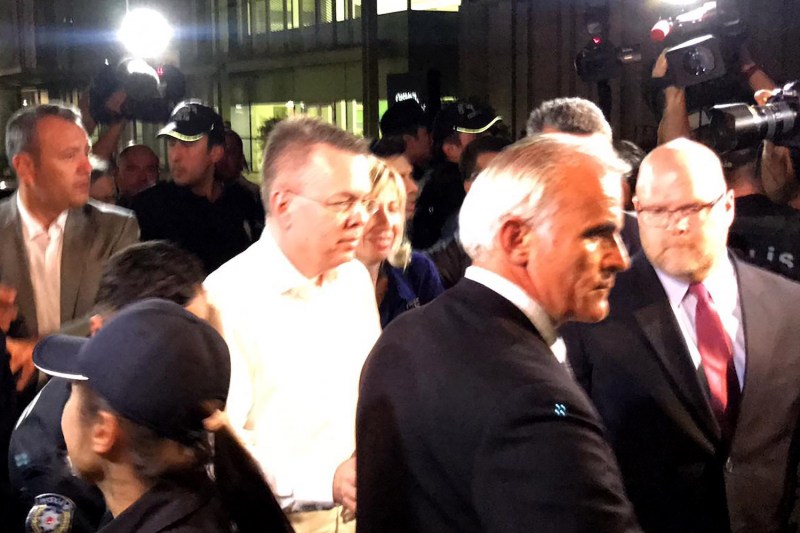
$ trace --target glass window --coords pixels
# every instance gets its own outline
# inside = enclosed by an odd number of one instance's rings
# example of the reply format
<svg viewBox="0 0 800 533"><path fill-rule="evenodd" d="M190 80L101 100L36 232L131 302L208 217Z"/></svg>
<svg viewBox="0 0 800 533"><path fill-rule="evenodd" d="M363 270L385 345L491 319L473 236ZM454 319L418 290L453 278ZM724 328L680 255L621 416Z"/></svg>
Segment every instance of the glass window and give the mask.
<svg viewBox="0 0 800 533"><path fill-rule="evenodd" d="M428 11L443 11L458 12L461 2L460 0L411 0L411 10Z"/></svg>
<svg viewBox="0 0 800 533"><path fill-rule="evenodd" d="M270 31L272 32L286 30L284 15L284 0L269 0L269 13Z"/></svg>
<svg viewBox="0 0 800 533"><path fill-rule="evenodd" d="M251 4L250 10L251 14L251 30L254 35L262 35L266 33L267 15L267 5L266 0L254 0Z"/></svg>
<svg viewBox="0 0 800 533"><path fill-rule="evenodd" d="M379 15L397 12L406 11L408 7L408 0L377 0L377 14Z"/></svg>
<svg viewBox="0 0 800 533"><path fill-rule="evenodd" d="M328 23L333 22L333 7L334 5L333 0L320 0L320 23Z"/></svg>
<svg viewBox="0 0 800 533"><path fill-rule="evenodd" d="M300 0L286 0L287 16L287 29L299 28L300 23Z"/></svg>
<svg viewBox="0 0 800 533"><path fill-rule="evenodd" d="M349 0L336 0L336 21L342 21L346 20L348 12Z"/></svg>
<svg viewBox="0 0 800 533"><path fill-rule="evenodd" d="M315 23L316 8L315 7L315 0L301 0L300 22L303 27L313 26Z"/></svg>

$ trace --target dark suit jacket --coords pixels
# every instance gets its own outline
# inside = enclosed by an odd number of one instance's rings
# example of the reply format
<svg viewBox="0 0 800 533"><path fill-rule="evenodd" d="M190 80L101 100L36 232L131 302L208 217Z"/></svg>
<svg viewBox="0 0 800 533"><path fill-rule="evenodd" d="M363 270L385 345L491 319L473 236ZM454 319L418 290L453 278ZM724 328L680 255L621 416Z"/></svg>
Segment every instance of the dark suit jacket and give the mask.
<svg viewBox="0 0 800 533"><path fill-rule="evenodd" d="M139 230L135 217L131 211L91 200L83 207L70 210L66 223L64 235L61 270L61 321L63 325L90 312L94 303L102 271L108 258L116 252L138 241ZM12 323L9 333L11 337L31 337L39 334L27 254L23 241L21 223L17 207L15 194L0 203L0 282L13 286L17 291L18 318Z"/></svg>
<svg viewBox="0 0 800 533"><path fill-rule="evenodd" d="M796 498L798 458L798 419L800 415L800 325L796 305L800 298L800 285L735 260L746 343L746 368L737 427L730 443L723 439L678 325L656 273L643 255L636 256L630 270L618 276L611 298L611 315L599 324L569 324L563 330L571 364L579 381L585 386L602 417L618 459L628 493L644 530L651 532L783 532Z"/></svg>
<svg viewBox="0 0 800 533"><path fill-rule="evenodd" d="M619 472L596 413L581 389L558 362L526 316L505 298L472 280L464 280L429 304L401 315L387 327L364 365L357 414L357 446L358 532L430 531L435 532L616 532L639 531L623 491Z"/></svg>

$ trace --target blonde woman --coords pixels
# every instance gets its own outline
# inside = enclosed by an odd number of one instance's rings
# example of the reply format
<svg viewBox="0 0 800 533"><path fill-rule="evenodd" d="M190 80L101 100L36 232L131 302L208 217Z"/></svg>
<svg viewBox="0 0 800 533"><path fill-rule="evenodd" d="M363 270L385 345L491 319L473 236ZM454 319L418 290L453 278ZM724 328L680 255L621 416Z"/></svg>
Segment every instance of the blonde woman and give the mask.
<svg viewBox="0 0 800 533"><path fill-rule="evenodd" d="M404 311L425 304L443 292L440 277L432 261L421 253L413 252L404 236L406 216L406 193L402 178L379 159L373 158L371 170L373 185L372 195L377 204L377 210L367 222L356 256L369 270L376 289L376 295L382 328Z"/></svg>

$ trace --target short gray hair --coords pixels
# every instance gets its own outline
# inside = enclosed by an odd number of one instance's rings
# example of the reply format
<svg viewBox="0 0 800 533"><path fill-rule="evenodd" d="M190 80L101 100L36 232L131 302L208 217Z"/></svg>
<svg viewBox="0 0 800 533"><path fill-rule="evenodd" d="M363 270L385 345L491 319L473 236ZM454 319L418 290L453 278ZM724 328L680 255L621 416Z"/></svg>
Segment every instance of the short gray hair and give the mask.
<svg viewBox="0 0 800 533"><path fill-rule="evenodd" d="M583 134L602 134L612 139L612 128L597 105L586 99L578 97L565 97L545 101L532 111L527 122L527 135L531 136L543 132L546 127L552 128L564 133Z"/></svg>
<svg viewBox="0 0 800 533"><path fill-rule="evenodd" d="M38 156L38 143L36 128L38 121L46 117L53 116L76 124L83 128L80 112L75 108L57 102L28 107L24 107L13 114L6 125L5 142L6 153L9 163L13 166L12 160L18 153L25 152Z"/></svg>
<svg viewBox="0 0 800 533"><path fill-rule="evenodd" d="M492 250L497 233L508 218L513 217L525 220L534 227L544 223L555 214L558 204L555 200L557 195L569 190L569 183L573 178L572 172L589 158L598 163L606 176L612 176L618 180L629 168L616 154L610 144L603 139L579 137L567 134L544 134L522 139L501 152L484 171L479 174L466 197L459 216L460 238L463 248L474 261Z"/></svg>
<svg viewBox="0 0 800 533"><path fill-rule="evenodd" d="M279 175L288 172L294 175L301 175L314 145L327 145L336 149L356 155L368 155L369 151L367 141L337 127L314 118L303 117L283 120L274 127L267 139L264 151L262 167L262 198L266 212L269 213L269 200L272 187Z"/></svg>

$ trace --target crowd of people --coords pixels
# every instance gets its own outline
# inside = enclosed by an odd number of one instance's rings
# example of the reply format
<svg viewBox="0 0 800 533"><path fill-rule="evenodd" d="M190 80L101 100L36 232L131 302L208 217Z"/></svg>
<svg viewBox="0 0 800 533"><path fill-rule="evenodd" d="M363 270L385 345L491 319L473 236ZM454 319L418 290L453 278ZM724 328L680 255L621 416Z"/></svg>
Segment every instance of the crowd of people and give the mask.
<svg viewBox="0 0 800 533"><path fill-rule="evenodd" d="M181 101L164 127L170 180L160 180L158 156L144 145L125 146L107 166L93 164L93 150L79 112L57 103L22 108L6 124L6 151L20 188L0 205L0 427L0 523L5 531L193 531L404 532L419 531L735 533L796 531L800 514L800 330L789 305L800 292L789 251L760 252L758 236L790 230L799 217L790 201L773 205L762 181L792 154L772 145L722 157L690 137L679 88L668 87L659 145L648 153L615 135L599 107L575 96L546 101L531 112L525 137L515 142L490 106L464 101L448 104L432 118L413 100L392 105L381 119L381 137L371 143L317 119L298 117L276 123L264 145L260 188L245 179L242 142L214 109L197 100Z"/></svg>

